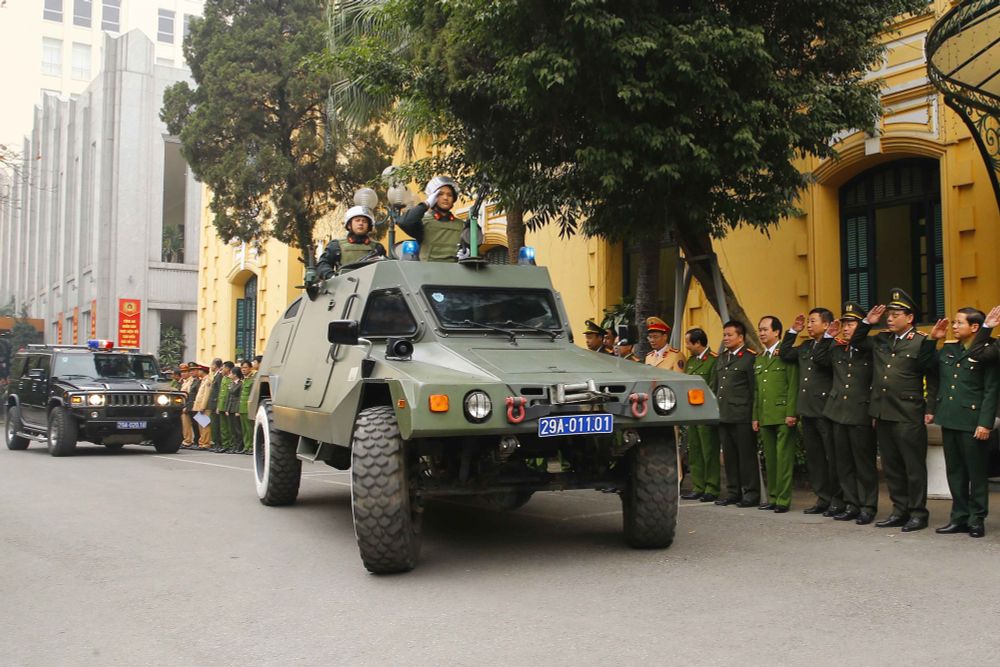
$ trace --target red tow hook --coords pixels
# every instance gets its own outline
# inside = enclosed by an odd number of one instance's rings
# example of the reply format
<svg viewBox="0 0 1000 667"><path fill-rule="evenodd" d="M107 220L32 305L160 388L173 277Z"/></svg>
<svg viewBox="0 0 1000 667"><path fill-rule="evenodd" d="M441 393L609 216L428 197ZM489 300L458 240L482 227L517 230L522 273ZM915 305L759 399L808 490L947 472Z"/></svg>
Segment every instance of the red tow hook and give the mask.
<svg viewBox="0 0 1000 667"><path fill-rule="evenodd" d="M631 404L631 411L634 417L641 419L641 418L645 417L648 411L648 403L649 395L645 393L633 393L628 397Z"/></svg>
<svg viewBox="0 0 1000 667"><path fill-rule="evenodd" d="M507 397L505 402L507 407L507 418L510 423L517 424L522 423L526 415L525 407L527 399L520 397Z"/></svg>

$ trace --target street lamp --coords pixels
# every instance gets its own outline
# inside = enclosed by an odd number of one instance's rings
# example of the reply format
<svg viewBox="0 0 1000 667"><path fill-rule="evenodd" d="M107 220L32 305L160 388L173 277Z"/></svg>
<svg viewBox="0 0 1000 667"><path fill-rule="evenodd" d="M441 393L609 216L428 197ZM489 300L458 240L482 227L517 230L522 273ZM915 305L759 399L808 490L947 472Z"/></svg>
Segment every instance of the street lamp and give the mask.
<svg viewBox="0 0 1000 667"><path fill-rule="evenodd" d="M395 226L399 219L401 210L412 201L413 196L403 183L395 178L398 167L391 165L382 171L382 180L389 186L387 191L388 209L387 219L378 222L383 225L387 221L389 225L388 236L388 258L396 259L394 250L395 240ZM374 211L379 203L377 194L373 189L365 187L355 192L354 197L354 204L361 206L365 206Z"/></svg>

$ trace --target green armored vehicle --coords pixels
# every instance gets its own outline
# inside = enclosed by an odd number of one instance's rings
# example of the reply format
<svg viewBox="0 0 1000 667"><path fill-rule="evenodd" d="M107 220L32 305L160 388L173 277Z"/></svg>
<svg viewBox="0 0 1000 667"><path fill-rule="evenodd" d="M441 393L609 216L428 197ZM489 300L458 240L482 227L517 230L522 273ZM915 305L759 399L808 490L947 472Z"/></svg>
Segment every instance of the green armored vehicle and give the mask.
<svg viewBox="0 0 1000 667"><path fill-rule="evenodd" d="M250 400L255 417L254 452L256 491L264 505L293 504L299 489L302 461L321 461L351 473L353 518L362 561L367 569L378 574L411 570L418 558L424 500L444 496L475 496L494 506L513 510L539 491L594 489L621 494L626 543L639 548L665 548L674 539L678 493L674 425L716 422L719 415L714 397L700 378L650 367L575 347L565 309L544 268L534 266L438 263L380 260L347 270L321 283L290 305L271 333Z"/></svg>

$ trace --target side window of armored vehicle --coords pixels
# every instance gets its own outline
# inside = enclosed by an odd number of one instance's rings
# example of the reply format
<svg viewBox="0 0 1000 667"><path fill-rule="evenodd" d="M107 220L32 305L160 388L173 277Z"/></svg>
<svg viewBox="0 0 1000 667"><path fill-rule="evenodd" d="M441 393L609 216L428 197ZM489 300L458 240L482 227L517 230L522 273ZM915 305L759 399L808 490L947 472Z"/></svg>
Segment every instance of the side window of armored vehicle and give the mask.
<svg viewBox="0 0 1000 667"><path fill-rule="evenodd" d="M27 371L27 356L18 356L14 359L10 376L11 379L17 379L23 377Z"/></svg>
<svg viewBox="0 0 1000 667"><path fill-rule="evenodd" d="M360 328L360 335L366 337L395 336L406 336L414 334L417 329L417 324L402 294L399 290L392 289L373 292L368 298L362 318Z"/></svg>
<svg viewBox="0 0 1000 667"><path fill-rule="evenodd" d="M154 358L150 356L131 356L130 360L133 372L135 377L141 379L152 379L158 376L159 372L158 366Z"/></svg>
<svg viewBox="0 0 1000 667"><path fill-rule="evenodd" d="M295 317L298 312L302 299L301 297L291 303L286 310L281 319L290 319Z"/></svg>
<svg viewBox="0 0 1000 667"><path fill-rule="evenodd" d="M32 355L30 363L28 367L28 372L34 370L41 371L42 378L48 378L50 374L50 356L42 354L40 355Z"/></svg>

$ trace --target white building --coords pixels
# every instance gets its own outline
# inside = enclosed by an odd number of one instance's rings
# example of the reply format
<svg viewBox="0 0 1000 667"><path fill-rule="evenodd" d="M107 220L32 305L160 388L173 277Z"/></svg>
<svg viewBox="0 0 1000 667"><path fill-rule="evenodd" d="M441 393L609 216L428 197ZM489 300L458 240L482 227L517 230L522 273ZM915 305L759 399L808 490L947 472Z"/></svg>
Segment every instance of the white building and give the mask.
<svg viewBox="0 0 1000 667"><path fill-rule="evenodd" d="M169 136L159 117L164 88L189 76L186 69L158 64L158 45L137 30L115 38L105 36L103 66L97 78L73 99L46 94L34 113L30 137L24 140L22 168L0 187L0 301L6 304L13 295L17 306L27 305L29 316L46 320L46 342L81 343L92 337L119 339L119 299L139 300L141 317L140 345L145 350L156 353L163 324L181 329L190 354L195 346L201 190L180 155L178 142Z"/></svg>
<svg viewBox="0 0 1000 667"><path fill-rule="evenodd" d="M116 36L138 29L155 41L155 63L167 66L184 66L181 43L191 16L201 15L205 0L7 0L0 8L0 55L4 64L3 86L4 102L0 107L0 143L18 149L23 136L32 130L32 107L40 103L43 92L67 97L80 94L96 75L103 60L104 35Z"/></svg>

